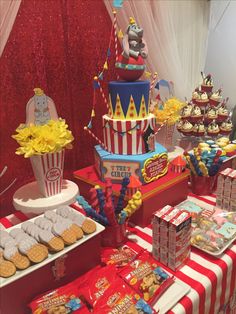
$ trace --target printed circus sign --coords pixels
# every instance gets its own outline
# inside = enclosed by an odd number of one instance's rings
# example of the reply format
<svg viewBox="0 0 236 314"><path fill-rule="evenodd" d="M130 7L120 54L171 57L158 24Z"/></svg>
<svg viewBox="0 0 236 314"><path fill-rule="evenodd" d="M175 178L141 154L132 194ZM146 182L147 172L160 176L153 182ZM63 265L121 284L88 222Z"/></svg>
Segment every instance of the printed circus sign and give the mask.
<svg viewBox="0 0 236 314"><path fill-rule="evenodd" d="M137 176L136 172L139 168L139 163L133 162L128 162L108 161L104 161L103 166L104 167L106 171L105 173L105 177L110 178L113 180L121 181L124 177L129 177L132 175L133 175Z"/></svg>
<svg viewBox="0 0 236 314"><path fill-rule="evenodd" d="M61 178L62 173L61 169L57 168L58 167L54 167L52 168L47 171L45 177L46 175L46 180L52 182L52 181L56 181Z"/></svg>
<svg viewBox="0 0 236 314"><path fill-rule="evenodd" d="M167 173L168 165L168 157L166 153L162 153L162 154L155 155L151 158L147 159L144 164L144 168L142 170L142 174L145 182L148 183L155 180L160 177Z"/></svg>

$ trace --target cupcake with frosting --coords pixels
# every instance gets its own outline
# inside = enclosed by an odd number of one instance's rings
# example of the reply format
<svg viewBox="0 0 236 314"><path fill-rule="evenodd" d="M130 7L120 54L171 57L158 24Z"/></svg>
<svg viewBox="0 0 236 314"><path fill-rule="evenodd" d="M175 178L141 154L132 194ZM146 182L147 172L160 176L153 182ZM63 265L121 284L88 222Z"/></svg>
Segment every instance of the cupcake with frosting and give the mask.
<svg viewBox="0 0 236 314"><path fill-rule="evenodd" d="M191 114L193 107L194 106L190 103L187 103L186 106L183 107L181 111L181 115L180 113L182 119L185 120L190 119Z"/></svg>
<svg viewBox="0 0 236 314"><path fill-rule="evenodd" d="M221 92L222 94L222 89L219 89L213 93L212 94L209 99L210 105L214 106L218 106L221 101L222 101L222 97Z"/></svg>
<svg viewBox="0 0 236 314"><path fill-rule="evenodd" d="M226 107L226 103L227 99L225 102L224 100L218 109L218 116L217 120L218 122L222 122L228 119L229 115L229 112L227 108Z"/></svg>
<svg viewBox="0 0 236 314"><path fill-rule="evenodd" d="M194 100L200 99L200 93L199 88L196 88L194 92L192 94L192 99L193 103L196 101Z"/></svg>
<svg viewBox="0 0 236 314"><path fill-rule="evenodd" d="M191 122L197 122L201 120L202 120L203 116L203 115L199 106L195 105L194 106L191 112Z"/></svg>
<svg viewBox="0 0 236 314"><path fill-rule="evenodd" d="M209 101L207 93L199 90L198 89L194 91L192 95L192 99L194 104L198 105L200 107L205 107L208 103Z"/></svg>
<svg viewBox="0 0 236 314"><path fill-rule="evenodd" d="M204 119L207 124L211 123L213 120L217 120L218 116L218 111L216 107L209 107L207 110L207 111L204 118L206 119Z"/></svg>
<svg viewBox="0 0 236 314"><path fill-rule="evenodd" d="M192 131L194 136L195 136L199 137L204 136L206 130L203 122L202 121L200 122L195 124L193 127Z"/></svg>
<svg viewBox="0 0 236 314"><path fill-rule="evenodd" d="M188 136L192 135L192 131L193 127L192 123L187 120L185 120L182 126L181 131L184 135Z"/></svg>
<svg viewBox="0 0 236 314"><path fill-rule="evenodd" d="M179 120L176 127L179 132L181 132L184 121L182 120L183 119Z"/></svg>
<svg viewBox="0 0 236 314"><path fill-rule="evenodd" d="M207 129L207 134L210 136L217 136L219 134L220 130L218 125L215 121L214 119L208 126Z"/></svg>
<svg viewBox="0 0 236 314"><path fill-rule="evenodd" d="M230 119L226 119L228 120L222 122L220 126L220 133L223 135L229 135L231 132L233 127L232 123Z"/></svg>
<svg viewBox="0 0 236 314"><path fill-rule="evenodd" d="M211 74L205 75L202 71L201 74L203 80L201 86L201 90L208 93L212 92L213 86L213 80Z"/></svg>

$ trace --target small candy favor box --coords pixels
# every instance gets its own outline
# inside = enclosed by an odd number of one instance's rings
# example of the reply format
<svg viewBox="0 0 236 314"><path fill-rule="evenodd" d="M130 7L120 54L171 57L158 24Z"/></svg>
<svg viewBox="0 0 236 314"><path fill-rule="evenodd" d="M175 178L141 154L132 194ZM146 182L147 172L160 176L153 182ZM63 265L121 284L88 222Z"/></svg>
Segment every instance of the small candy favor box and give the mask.
<svg viewBox="0 0 236 314"><path fill-rule="evenodd" d="M236 212L236 170L234 170L230 168L226 168L226 169L220 172L218 177L216 195L216 203L217 207L219 207L225 210L232 211Z"/></svg>
<svg viewBox="0 0 236 314"><path fill-rule="evenodd" d="M179 268L183 266L189 257L190 253L191 224L191 215L187 212L171 206L167 205L159 210L154 214L153 223L153 248L152 253L154 258L162 263L167 266L174 271L178 270Z"/></svg>
<svg viewBox="0 0 236 314"><path fill-rule="evenodd" d="M34 174L35 178L37 181L40 192L46 197L49 197L61 193L63 175L65 150L54 153L48 153L41 155L37 155L30 157L30 159Z"/></svg>

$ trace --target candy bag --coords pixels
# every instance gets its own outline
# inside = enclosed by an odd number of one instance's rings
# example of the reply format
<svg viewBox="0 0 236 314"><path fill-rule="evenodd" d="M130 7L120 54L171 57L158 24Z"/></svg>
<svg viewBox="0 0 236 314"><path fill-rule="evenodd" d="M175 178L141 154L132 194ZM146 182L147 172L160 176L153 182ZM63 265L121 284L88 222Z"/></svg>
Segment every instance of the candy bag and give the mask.
<svg viewBox="0 0 236 314"><path fill-rule="evenodd" d="M98 300L110 286L113 281L117 278L116 269L114 265L109 265L104 267L98 266L88 272L79 278L74 281L74 284L82 291L82 295L92 308L94 307Z"/></svg>
<svg viewBox="0 0 236 314"><path fill-rule="evenodd" d="M102 249L101 258L103 263L107 265L112 265L110 264L116 265L117 268L123 267L127 265L130 261L135 259L135 257L140 253L133 250L133 249L125 245L117 249L115 248L106 248Z"/></svg>
<svg viewBox="0 0 236 314"><path fill-rule="evenodd" d="M86 306L82 301L80 296L80 292L73 282L66 285L56 289L52 290L41 296L32 301L29 306L33 314L69 314L67 313L89 314L88 308Z"/></svg>
<svg viewBox="0 0 236 314"><path fill-rule="evenodd" d="M131 262L120 271L119 274L124 281L138 293L143 299L151 304L154 304L166 289L174 282L173 278L168 275L156 262L150 255L146 250L135 259L135 260Z"/></svg>
<svg viewBox="0 0 236 314"><path fill-rule="evenodd" d="M140 297L135 291L128 286L118 277L111 285L110 287L98 301L94 309L94 313L99 314L140 314L138 313L147 314L152 314L156 312L142 299Z"/></svg>

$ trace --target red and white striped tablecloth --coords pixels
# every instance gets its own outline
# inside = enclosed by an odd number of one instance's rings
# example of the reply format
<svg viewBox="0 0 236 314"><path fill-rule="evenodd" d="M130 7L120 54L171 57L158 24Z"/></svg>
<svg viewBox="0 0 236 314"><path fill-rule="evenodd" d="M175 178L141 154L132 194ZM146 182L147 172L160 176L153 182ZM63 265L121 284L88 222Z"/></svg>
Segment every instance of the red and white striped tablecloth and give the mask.
<svg viewBox="0 0 236 314"><path fill-rule="evenodd" d="M191 314L232 313L236 313L236 240L222 255L216 258L192 247L192 249L189 262L178 271L173 274L178 278L188 284L191 288L190 292L184 297L167 314ZM151 252L152 248L152 231L151 226L144 228L136 226L133 228L129 228L129 239L127 243L130 247L137 248L141 247L146 249ZM15 212L14 214L0 219L0 228L8 228L28 219L29 218L20 212ZM198 197L190 193L188 198L198 204L210 209L215 205L215 198L211 196L203 197ZM231 301L231 311L229 304Z"/></svg>

